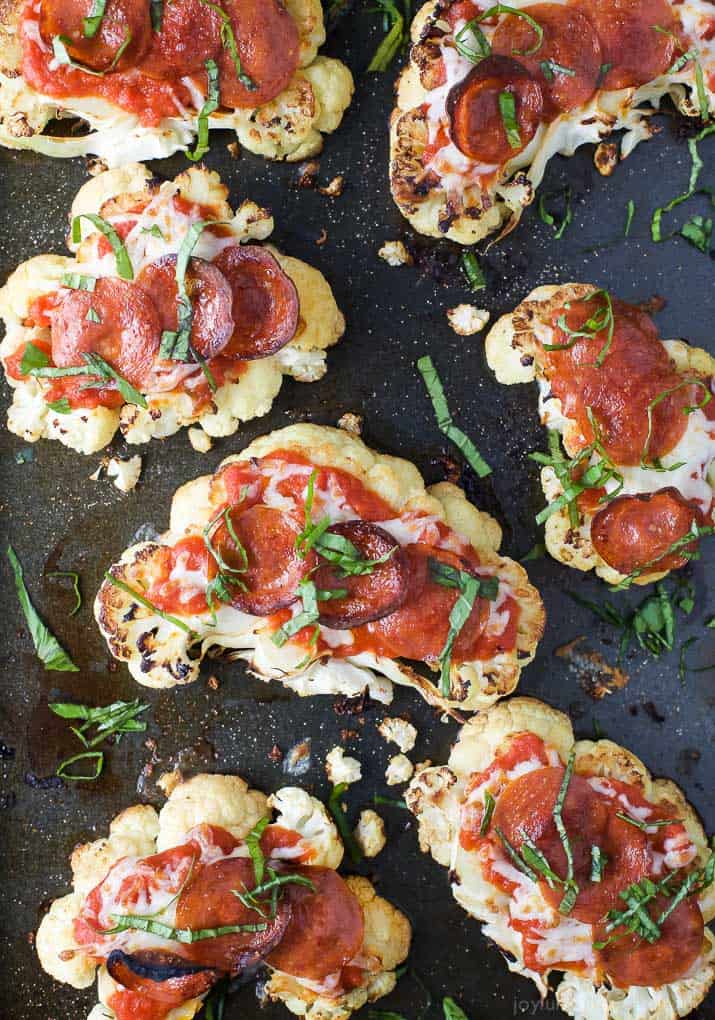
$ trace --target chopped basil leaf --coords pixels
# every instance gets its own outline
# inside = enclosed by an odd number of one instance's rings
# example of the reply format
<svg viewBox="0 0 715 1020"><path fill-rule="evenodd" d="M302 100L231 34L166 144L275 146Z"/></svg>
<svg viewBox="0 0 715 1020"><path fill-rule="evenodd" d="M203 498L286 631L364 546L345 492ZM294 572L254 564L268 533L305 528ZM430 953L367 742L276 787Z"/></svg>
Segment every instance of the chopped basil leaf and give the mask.
<svg viewBox="0 0 715 1020"><path fill-rule="evenodd" d="M210 58L205 61L207 76L207 96L198 115L197 128L197 143L194 151L186 151L185 156L192 161L199 161L209 149L209 116L218 109L220 102L219 69L217 63Z"/></svg>
<svg viewBox="0 0 715 1020"><path fill-rule="evenodd" d="M90 306L85 317L86 321L90 321L95 323L99 323L102 321L100 317L94 308Z"/></svg>
<svg viewBox="0 0 715 1020"><path fill-rule="evenodd" d="M545 856L537 847L533 841L526 834L522 828L520 833L522 840L520 851L523 860L534 870L543 876L548 886L553 889L556 884L561 884L562 880L553 870L550 866Z"/></svg>
<svg viewBox="0 0 715 1020"><path fill-rule="evenodd" d="M202 532L204 544L217 565L218 573L209 583L206 593L207 604L211 610L215 611L214 595L221 602L227 603L231 601L231 587L238 588L243 591L247 590L241 575L245 573L248 568L248 556L244 546L240 541L235 531L231 518L232 506L227 506L210 520ZM213 545L213 535L221 523L225 526L234 544L242 566L235 567L228 564L220 551Z"/></svg>
<svg viewBox="0 0 715 1020"><path fill-rule="evenodd" d="M91 9L89 15L83 18L83 33L86 38L92 38L97 34L104 16L106 7L107 0L93 0Z"/></svg>
<svg viewBox="0 0 715 1020"><path fill-rule="evenodd" d="M20 374L27 375L38 369L48 367L50 358L46 352L31 342L28 342L25 347L20 365Z"/></svg>
<svg viewBox="0 0 715 1020"><path fill-rule="evenodd" d="M112 575L110 571L106 571L104 575L104 579L117 588L132 596L135 601L140 605L148 609L153 613L187 633L192 640L198 639L199 635L195 632L183 621L174 616L162 611L152 603L148 599L125 582L118 578Z"/></svg>
<svg viewBox="0 0 715 1020"><path fill-rule="evenodd" d="M125 401L144 408L148 406L145 398L99 354L92 352L83 352L82 356L86 363L86 367L80 366L73 366L61 368L53 367L45 367L31 370L30 374L36 377L45 378L58 378L85 375L96 377L97 381L84 384L83 389L100 388L108 382L116 382L118 389Z"/></svg>
<svg viewBox="0 0 715 1020"><path fill-rule="evenodd" d="M449 409L443 386L430 356L426 356L419 359L417 363L418 370L422 376L434 409L439 430L460 450L467 461L480 478L486 477L492 470L472 442L461 429L454 425Z"/></svg>
<svg viewBox="0 0 715 1020"><path fill-rule="evenodd" d="M156 921L149 917L126 915L113 915L109 916L116 926L101 934L114 934L129 930L138 930L153 934L172 941L177 941L183 944L191 944L195 942L230 934L245 933L254 933L264 931L269 927L266 923L256 924L232 925L203 929L181 929Z"/></svg>
<svg viewBox="0 0 715 1020"><path fill-rule="evenodd" d="M465 1013L456 1003L452 998L448 997L443 999L443 1006L444 1020L470 1020Z"/></svg>
<svg viewBox="0 0 715 1020"><path fill-rule="evenodd" d="M104 235L110 244L115 256L117 273L122 278L128 280L134 280L134 273L130 258L125 245L112 225L98 215L91 213L80 213L72 219L71 234L73 244L78 244L82 241L81 219L88 219L98 231Z"/></svg>
<svg viewBox="0 0 715 1020"><path fill-rule="evenodd" d="M523 19L535 31L536 39L534 46L526 50L512 50L513 55L530 56L536 53L542 47L544 34L543 29L535 19L524 11L504 4L496 4L481 13L476 17L467 22L455 37L455 46L461 55L475 63L489 56L491 52L491 47L484 34L479 27L479 23L490 18L503 14L510 15ZM467 41L470 34L473 41L473 46Z"/></svg>
<svg viewBox="0 0 715 1020"><path fill-rule="evenodd" d="M291 884L307 887L313 892L317 891L315 885L309 878L296 873L278 874L273 868L268 868L269 880L258 884L251 890L240 891L233 889L231 891L247 909L255 911L263 917L272 919L276 917L278 897L283 886ZM271 892L271 904L269 914L264 911L260 902L259 897L267 894Z"/></svg>
<svg viewBox="0 0 715 1020"><path fill-rule="evenodd" d="M48 408L57 413L64 414L70 414L72 409L68 398L64 397L54 401L48 402Z"/></svg>
<svg viewBox="0 0 715 1020"><path fill-rule="evenodd" d="M234 65L236 76L243 86L250 91L255 91L257 87L256 83L243 70L236 39L231 19L227 12L223 10L221 6L208 0L200 0L203 4L211 8L221 18L221 43L230 55Z"/></svg>
<svg viewBox="0 0 715 1020"><path fill-rule="evenodd" d="M373 803L378 806L382 805L385 806L397 808L405 810L409 810L409 809L404 799L397 799L384 796L377 793L373 795Z"/></svg>
<svg viewBox="0 0 715 1020"><path fill-rule="evenodd" d="M429 563L430 577L438 584L444 587L461 589L465 586L467 579L472 578L478 582L480 597L493 601L497 598L499 583L498 576L477 577L454 567L435 558L430 558Z"/></svg>
<svg viewBox="0 0 715 1020"><path fill-rule="evenodd" d="M695 66L696 89L698 98L700 115L704 122L710 119L708 98L705 86L702 66L699 60L697 60Z"/></svg>
<svg viewBox="0 0 715 1020"><path fill-rule="evenodd" d="M485 289L487 285L485 277L474 252L463 252L460 259L460 265L469 285L470 289L475 292Z"/></svg>
<svg viewBox="0 0 715 1020"><path fill-rule="evenodd" d="M604 874L609 858L598 845L591 845L591 871L590 878L593 883L601 883L603 879Z"/></svg>
<svg viewBox="0 0 715 1020"><path fill-rule="evenodd" d="M155 238L165 240L164 235L160 227L156 224L152 224L151 227L142 227L140 231L141 234L148 234Z"/></svg>
<svg viewBox="0 0 715 1020"><path fill-rule="evenodd" d="M640 461L640 468L647 470L654 470L660 472L667 472L676 470L684 466L685 462L678 462L668 467L663 467L659 459L648 463L648 454L653 431L653 410L667 397L685 387L693 386L700 387L704 390L704 398L699 404L684 408L686 415L704 407L712 400L712 395L706 384L701 379L683 379L680 383L661 392L647 405L647 433Z"/></svg>
<svg viewBox="0 0 715 1020"><path fill-rule="evenodd" d="M381 73L386 71L398 53L409 41L409 25L412 15L412 0L402 0L404 12L400 10L397 0L377 0L377 7L373 9L383 15L383 23L385 35L373 56L366 71Z"/></svg>
<svg viewBox="0 0 715 1020"><path fill-rule="evenodd" d="M57 768L55 773L58 777L75 782L90 782L96 780L102 772L104 761L104 753L100 751L87 751L68 758L61 762ZM88 774L84 773L75 773L67 771L70 766L81 761L95 761L94 770Z"/></svg>
<svg viewBox="0 0 715 1020"><path fill-rule="evenodd" d="M660 820L648 822L633 817L623 812L617 811L616 816L642 831L645 831L650 828L660 828L673 824L677 824L682 821L679 819L672 819Z"/></svg>
<svg viewBox="0 0 715 1020"><path fill-rule="evenodd" d="M516 101L514 95L510 92L505 90L499 92L498 99L498 104L501 117L509 146L516 151L522 148L522 142L519 130L516 114Z"/></svg>
<svg viewBox="0 0 715 1020"><path fill-rule="evenodd" d="M356 865L360 863L363 855L359 845L356 840L345 814L341 801L342 797L350 785L346 783L340 783L332 788L328 801L328 808L334 820L340 835L352 861Z"/></svg>
<svg viewBox="0 0 715 1020"><path fill-rule="evenodd" d="M574 458L567 460L561 451L559 432L549 429L549 454L534 452L528 455L530 459L543 466L551 467L563 489L563 493L536 515L536 521L540 524L564 507L568 509L571 527L576 528L581 524L576 499L582 492L592 488L600 489L606 486L608 482L615 480L617 484L617 489L603 497L601 501L613 499L623 486L623 478L606 454L597 432L597 424L593 418L592 423L596 437L593 443L581 450ZM585 464L590 464L577 480L572 479L573 472ZM593 464L588 463L597 452L600 458Z"/></svg>
<svg viewBox="0 0 715 1020"><path fill-rule="evenodd" d="M65 35L57 35L52 38L53 57L59 64L69 66L84 73L97 77L103 77L114 69L132 40L132 32L127 28L124 39L115 54L111 63L106 71L97 71L80 62L75 60L71 57L67 48L74 45L73 40Z"/></svg>
<svg viewBox="0 0 715 1020"><path fill-rule="evenodd" d="M470 616L479 592L480 586L479 580L471 575L460 571L459 595L451 610L449 617L449 631L443 648L439 656L440 668L440 689L443 697L449 697L451 692L451 659L454 643Z"/></svg>
<svg viewBox="0 0 715 1020"><path fill-rule="evenodd" d="M662 230L662 215L669 212L701 191L709 195L714 202L715 198L712 189L697 189L699 178L704 164L698 150L698 143L706 137L715 132L715 123L704 128L693 138L687 141L691 159L691 169L689 183L687 191L677 196L664 206L656 209L653 213L651 221L651 235L654 242L658 243L668 239L672 234L663 237Z"/></svg>
<svg viewBox="0 0 715 1020"><path fill-rule="evenodd" d="M521 563L535 560L543 558L546 554L547 550L544 543L536 543L520 560Z"/></svg>
<svg viewBox="0 0 715 1020"><path fill-rule="evenodd" d="M713 223L712 218L705 218L700 215L695 215L684 223L680 230L680 234L690 243L703 253L707 254L709 250L712 237Z"/></svg>
<svg viewBox="0 0 715 1020"><path fill-rule="evenodd" d="M359 551L355 545L343 536L325 531L314 540L313 545L317 553L323 558L338 568L341 576L361 576L371 574L375 567L385 562L393 556L399 546L394 546L381 556L372 560L362 558Z"/></svg>
<svg viewBox="0 0 715 1020"><path fill-rule="evenodd" d="M600 65L599 71L599 75L596 84L596 89L600 89L602 86L606 77L613 66L611 63L604 63Z"/></svg>
<svg viewBox="0 0 715 1020"><path fill-rule="evenodd" d="M538 883L538 876L530 867L519 853L509 841L499 826L495 826L495 830L508 855L517 868L519 870L535 883Z"/></svg>
<svg viewBox="0 0 715 1020"><path fill-rule="evenodd" d="M47 574L47 578L56 577L69 577L72 581L73 592L75 597L75 605L68 615L73 616L80 610L82 603L82 597L79 584L79 573L72 571L54 571Z"/></svg>
<svg viewBox="0 0 715 1020"><path fill-rule="evenodd" d="M601 367L611 347L615 325L615 321L611 296L606 290L600 289L595 291L583 301L589 302L602 297L604 302L596 311L583 325L580 330L572 330L569 326L564 312L557 321L558 328L567 335L568 341L564 344L543 344L544 350L551 351L570 349L581 338L594 339L599 332L606 330L606 340L596 359L596 367ZM565 308L569 310L571 303L567 302Z"/></svg>
<svg viewBox="0 0 715 1020"><path fill-rule="evenodd" d="M639 567L621 581L609 587L611 591L617 591L629 588L635 579L648 572L666 557L678 551L681 556L687 560L699 558L699 550L690 551L685 547L703 537L711 535L715 532L715 528L709 526L701 527L694 520L691 528L685 535L671 544L663 553Z"/></svg>
<svg viewBox="0 0 715 1020"><path fill-rule="evenodd" d="M264 831L270 823L270 817L265 816L259 820L246 837L246 842L253 865L254 869L254 877L257 887L262 883L265 870L265 858L262 850L260 846L260 841Z"/></svg>
<svg viewBox="0 0 715 1020"><path fill-rule="evenodd" d="M686 656L687 649L698 640L696 636L692 636L683 641L680 648L678 672L680 683L684 686L686 682L686 675L687 671Z"/></svg>
<svg viewBox="0 0 715 1020"><path fill-rule="evenodd" d="M539 199L538 210L539 216L543 223L554 228L554 239L560 240L568 226L573 222L573 212L571 203L572 197L572 190L570 185L557 191L541 194ZM554 216L548 209L546 203L553 198L559 198L563 195L565 202L565 207L563 215L558 225Z"/></svg>
<svg viewBox="0 0 715 1020"><path fill-rule="evenodd" d="M635 212L635 203L632 199L627 202L626 222L624 229L624 237L628 238L631 228Z"/></svg>
<svg viewBox="0 0 715 1020"><path fill-rule="evenodd" d="M79 670L54 636L40 618L32 603L24 581L23 569L12 546L8 546L7 553L12 569L16 591L37 655L47 670L73 672L78 672Z"/></svg>
<svg viewBox="0 0 715 1020"><path fill-rule="evenodd" d="M479 833L481 837L484 837L488 831L491 820L496 804L495 799L489 790L486 790L484 797L484 810L480 826Z"/></svg>
<svg viewBox="0 0 715 1020"><path fill-rule="evenodd" d="M319 522L313 524L312 517L312 511L314 499L314 488L318 469L314 469L309 476L304 503L304 528L296 538L295 547L300 558L304 558L306 554L314 545L317 540L327 529L331 523L328 515L323 516Z"/></svg>
<svg viewBox="0 0 715 1020"><path fill-rule="evenodd" d="M553 810L552 814L567 860L567 873L565 881L565 893L559 906L559 913L568 914L572 909L579 891L579 887L574 878L574 863L571 845L562 816L563 808L575 763L575 750L572 749L567 763L562 782Z"/></svg>
<svg viewBox="0 0 715 1020"><path fill-rule="evenodd" d="M150 13L152 29L155 33L160 33L163 25L163 0L150 0Z"/></svg>
<svg viewBox="0 0 715 1020"><path fill-rule="evenodd" d="M61 284L69 288L83 290L91 292L95 290L97 280L96 277L86 276L76 273L64 273L61 279Z"/></svg>
<svg viewBox="0 0 715 1020"><path fill-rule="evenodd" d="M272 641L279 647L283 647L289 639L306 627L315 625L310 644L314 645L317 641L319 630L317 624L319 617L318 602L341 598L348 594L347 589L337 589L328 591L317 589L313 581L305 578L298 586L297 592L298 598L302 605L302 611L285 623L281 628L271 635ZM310 657L308 656L299 666L306 664Z"/></svg>
<svg viewBox="0 0 715 1020"><path fill-rule="evenodd" d="M162 335L159 354L161 358L184 362L190 361L192 355L198 360L196 351L192 349L191 340L193 309L191 299L186 287L186 275L193 252L203 232L207 227L215 225L221 221L200 220L192 224L185 236L177 254L175 276L177 287L177 331L164 331Z"/></svg>
<svg viewBox="0 0 715 1020"><path fill-rule="evenodd" d="M150 707L145 703L141 703L138 698L130 702L119 701L106 706L95 707L81 704L67 703L48 703L49 710L63 719L83 719L82 725L71 727L72 731L86 748L92 749L112 736L116 736L118 742L122 734L133 732L146 732L146 722L137 718ZM88 732L93 727L97 728L92 735Z"/></svg>
<svg viewBox="0 0 715 1020"><path fill-rule="evenodd" d="M558 74L574 77L576 76L576 71L570 68L561 65L550 59L548 59L540 62L540 68L545 78L551 83L555 80L555 76Z"/></svg>

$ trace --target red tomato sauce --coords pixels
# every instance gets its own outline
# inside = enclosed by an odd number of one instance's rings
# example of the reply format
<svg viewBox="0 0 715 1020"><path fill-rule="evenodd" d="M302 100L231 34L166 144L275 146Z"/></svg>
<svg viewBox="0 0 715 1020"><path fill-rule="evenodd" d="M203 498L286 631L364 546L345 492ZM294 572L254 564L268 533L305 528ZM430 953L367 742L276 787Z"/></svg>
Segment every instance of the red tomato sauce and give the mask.
<svg viewBox="0 0 715 1020"><path fill-rule="evenodd" d="M202 537L198 535L192 535L179 541L173 547L161 546L154 561L157 571L147 592L147 599L163 612L190 615L206 612L208 608L205 588L198 587L199 580L187 587L186 573L197 574L207 582L211 577L216 575L217 568Z"/></svg>

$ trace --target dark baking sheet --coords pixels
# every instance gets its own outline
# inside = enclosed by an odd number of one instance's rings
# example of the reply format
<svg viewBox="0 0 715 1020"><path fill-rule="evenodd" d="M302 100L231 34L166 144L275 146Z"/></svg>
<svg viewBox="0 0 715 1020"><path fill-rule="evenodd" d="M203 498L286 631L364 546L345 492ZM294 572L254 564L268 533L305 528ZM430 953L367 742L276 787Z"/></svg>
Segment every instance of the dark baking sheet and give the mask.
<svg viewBox="0 0 715 1020"><path fill-rule="evenodd" d="M431 482L444 476L446 450L414 366L417 356L433 354L455 412L496 470L485 483L467 479L470 494L505 525L504 551L519 558L539 539L533 513L542 505L536 468L525 455L544 444L533 387L500 388L485 365L482 337L459 339L446 324L445 309L470 298L456 270L456 247L414 238L391 201L387 181L387 130L394 75L368 76L363 72L379 36L377 17L359 10L341 21L327 49L347 60L357 77L357 96L339 132L328 139L320 167L321 184L345 173L346 191L337 201L295 186L297 168L227 153L228 136L214 136L207 164L220 171L235 201L245 195L273 207L276 244L324 270L348 319L348 335L329 357L329 375L317 385L286 382L271 414L200 456L192 450L184 433L140 449L145 465L136 491L124 497L108 482L88 480L100 457L83 458L52 442L34 445L29 463L15 462L25 443L0 430L3 538L14 543L36 604L81 667L80 674L46 673L32 652L3 555L0 560L5 596L0 653L4 692L0 709L3 851L0 857L0 1017L83 1018L96 1000L93 991L73 992L40 972L30 938L48 901L68 890L68 856L75 843L103 835L113 815L141 796L159 805L154 779L167 767L236 771L267 792L291 781L268 754L310 736L313 766L300 782L325 797L324 754L351 729L357 734L347 744L362 761L365 778L348 796L352 809L370 804L375 791L388 793L383 777L390 752L375 730L380 710L353 717L335 714L332 699L304 700L250 678L241 665L208 663L196 685L163 693L141 689L109 657L92 618L91 605L102 572L147 524L164 529L173 490L260 434L302 419L333 425L346 410L365 415L364 439L375 447L414 460ZM545 186L548 191L569 182L575 194L575 223L558 243L531 209L519 229L482 260L490 287L475 299L495 316L511 308L535 285L575 279L598 283L630 301L661 295L668 303L657 319L665 335L680 336L712 350L713 266L710 259L678 239L656 247L649 239L649 212L686 188L690 162L680 126L664 117L662 136L644 145L606 181L593 170L591 148L552 163ZM567 588L599 600L608 594L603 584L544 559L529 564L530 575L543 594L550 620L536 660L525 672L519 689L571 713L577 734L591 736L595 727L636 751L655 772L678 780L712 832L715 827L713 671L689 672L680 686L677 651L656 661L633 651L628 658L629 685L598 702L586 695L579 674L554 650L580 635L615 662L614 635L565 595ZM380 1005L416 1019L433 996L424 1016L438 1018L445 993L459 999L473 1020L557 1012L553 998L541 1006L532 984L510 975L498 952L450 898L446 872L419 853L410 815L384 808L390 839L384 852L366 868L382 892L405 910L414 923L413 973ZM0 278L29 255L62 250L69 202L86 177L85 165L1 150ZM157 742L153 753L138 736L112 749L99 782L58 787L41 782L76 745L45 706L49 697L102 703L139 694L151 705L147 736ZM701 638L686 654L690 667L715 663L715 633L702 627L715 612L715 600L705 587L715 559L713 540L687 572L697 588L696 608L677 636ZM409 691L397 689L391 713L408 715L420 729L414 760L444 761L456 733ZM414 243L420 257L415 268L390 268L375 256L383 241L400 237ZM56 569L80 570L85 600L80 614L68 620L71 597L43 574ZM254 989L247 986L233 1000L226 1018L259 1015ZM180 156L154 165L157 173L170 176L187 164ZM622 240L627 202L637 203L631 237ZM715 996L696 1015L715 1018ZM286 1017L284 1008L273 1005L260 1015ZM619 604L638 602L642 595L620 594ZM715 148L712 137L700 146L706 158ZM216 691L206 683L212 672L220 681ZM328 241L315 244L323 228Z"/></svg>

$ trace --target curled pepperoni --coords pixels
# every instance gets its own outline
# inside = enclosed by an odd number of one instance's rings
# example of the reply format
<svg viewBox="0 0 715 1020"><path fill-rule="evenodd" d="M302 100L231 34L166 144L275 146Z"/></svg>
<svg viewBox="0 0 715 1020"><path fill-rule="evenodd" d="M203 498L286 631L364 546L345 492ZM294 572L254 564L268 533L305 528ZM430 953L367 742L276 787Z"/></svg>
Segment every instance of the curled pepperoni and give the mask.
<svg viewBox="0 0 715 1020"><path fill-rule="evenodd" d="M506 56L493 56L483 60L458 84L451 89L447 101L447 109L450 119L453 140L463 154L480 163L499 165L509 160L529 144L541 122L544 102L541 88L522 64ZM519 144L511 146L498 99L502 93L508 93L514 97Z"/></svg>
<svg viewBox="0 0 715 1020"><path fill-rule="evenodd" d="M340 536L351 542L364 560L377 560L387 555L385 562L377 564L369 574L342 576L342 571L323 559L314 576L316 587L323 590L347 589L347 594L340 598L320 601L320 622L331 628L356 627L383 617L399 608L407 595L408 583L408 570L404 555L398 543L381 527L362 521L352 521L331 526L326 533Z"/></svg>
<svg viewBox="0 0 715 1020"><path fill-rule="evenodd" d="M294 976L319 982L337 972L361 951L364 935L364 918L360 904L344 880L333 870L321 867L304 866L291 869L291 873L299 873L310 879L315 887L315 892L304 886L290 884L285 887L287 899L291 908L291 916L286 931L277 947L266 958L270 966Z"/></svg>
<svg viewBox="0 0 715 1020"><path fill-rule="evenodd" d="M205 359L213 358L223 351L232 335L234 326L232 315L232 291L227 280L216 266L200 258L191 258L186 271L185 288L191 300L193 312L192 321L191 344ZM178 292L176 278L177 255L169 254L146 266L137 279L137 284L143 288L153 301L158 313L162 330L176 331L178 323Z"/></svg>
<svg viewBox="0 0 715 1020"><path fill-rule="evenodd" d="M231 530L224 522L216 529L212 540L227 566L243 572L228 577L239 577L241 583L231 585L231 604L244 612L259 616L268 616L296 601L298 585L315 565L314 554L308 553L303 559L298 555L295 545L301 527L293 518L280 510L260 505L255 505L245 510L234 508L230 514ZM244 551L246 559L237 547L230 530L234 532Z"/></svg>
<svg viewBox="0 0 715 1020"><path fill-rule="evenodd" d="M96 71L105 72L109 69L121 71L133 67L146 51L151 41L151 24L148 4L143 0L108 0L100 25L95 34L88 38L84 33L84 19L90 17L94 6L93 0L43 0L40 6L40 30L45 41L51 45L54 37L61 36L71 41L66 44L70 56L76 61ZM126 43L120 58L116 60L117 52Z"/></svg>
<svg viewBox="0 0 715 1020"><path fill-rule="evenodd" d="M223 106L254 109L272 100L288 86L299 64L300 41L296 22L280 0L224 0L222 7L230 16L241 64L241 72L250 79L251 87L239 80L235 63L228 48L223 48L220 59L220 92Z"/></svg>
<svg viewBox="0 0 715 1020"><path fill-rule="evenodd" d="M675 32L677 27L669 0L609 0L608 4L600 0L580 0L580 6L595 28L600 40L603 63L610 66L601 87L612 90L638 86L652 80L667 70L675 59L677 43L668 32ZM657 26L665 31L657 31Z"/></svg>
<svg viewBox="0 0 715 1020"><path fill-rule="evenodd" d="M291 915L291 901L286 897L279 900L275 919L266 918L243 904L233 891L252 890L256 885L253 864L248 858L227 858L201 868L181 895L176 906L176 926L194 930L240 925L266 925L266 929L256 932L247 931L199 940L183 947L184 955L193 962L234 974L257 964L281 940Z"/></svg>
<svg viewBox="0 0 715 1020"><path fill-rule="evenodd" d="M445 550L422 544L413 544L403 548L408 570L408 595L401 607L394 612L368 625L369 630L381 638L391 650L392 656L424 661L437 660L446 642L449 632L449 615L459 595L458 590L440 585L430 576L429 561L434 559L466 572L475 572L461 557ZM453 648L452 661L467 661L486 624L490 612L487 600L477 598L471 613L460 631Z"/></svg>
<svg viewBox="0 0 715 1020"><path fill-rule="evenodd" d="M686 536L700 519L699 510L685 501L677 489L669 486L654 493L639 495L626 495L617 497L596 514L591 524L591 540L596 551L609 565L622 574L628 575L652 563L654 573L679 568L687 562L688 556L683 554L695 552L698 539L672 552L668 552L675 543Z"/></svg>
<svg viewBox="0 0 715 1020"><path fill-rule="evenodd" d="M94 291L72 290L63 299L52 319L51 335L53 363L60 368L85 364L81 354L92 352L99 354L124 378L139 390L150 378L154 359L159 350L161 330L158 316L153 303L142 288L128 281L112 278L97 279ZM95 313L91 318L86 318L91 310Z"/></svg>
<svg viewBox="0 0 715 1020"><path fill-rule="evenodd" d="M682 901L660 926L661 937L652 943L628 932L601 950L599 954L602 963L612 983L621 988L632 986L660 987L675 981L685 975L695 963L703 948L703 917L696 899L691 897ZM659 896L646 906L650 917L656 922L671 901ZM595 931L594 941L603 941L609 937L603 926ZM623 929L617 929L611 934L619 934Z"/></svg>
<svg viewBox="0 0 715 1020"><path fill-rule="evenodd" d="M517 59L539 83L548 106L557 113L570 110L587 102L595 90L602 62L601 48L597 34L588 18L575 7L553 3L541 3L529 7L527 12L543 30L543 40L534 54L528 53L538 44L538 35L525 19L512 15L502 20L497 27L492 40L492 52Z"/></svg>
<svg viewBox="0 0 715 1020"><path fill-rule="evenodd" d="M297 329L299 313L299 300L295 286L270 252L258 245L234 245L224 249L215 260L214 264L228 280L233 294L232 312L234 328L226 353L243 360L259 359L273 354L290 342Z"/></svg>
<svg viewBox="0 0 715 1020"><path fill-rule="evenodd" d="M156 78L180 77L203 71L206 59L215 58L221 46L220 30L222 22L217 12L201 0L172 0L163 5L161 30L152 34L151 46L139 68L143 73Z"/></svg>
<svg viewBox="0 0 715 1020"><path fill-rule="evenodd" d="M167 1008L180 1005L190 999L203 995L221 976L219 971L188 963L184 958L163 950L144 950L131 954L118 950L113 950L107 959L106 966L111 978L124 988L144 995L154 1001L161 1003Z"/></svg>

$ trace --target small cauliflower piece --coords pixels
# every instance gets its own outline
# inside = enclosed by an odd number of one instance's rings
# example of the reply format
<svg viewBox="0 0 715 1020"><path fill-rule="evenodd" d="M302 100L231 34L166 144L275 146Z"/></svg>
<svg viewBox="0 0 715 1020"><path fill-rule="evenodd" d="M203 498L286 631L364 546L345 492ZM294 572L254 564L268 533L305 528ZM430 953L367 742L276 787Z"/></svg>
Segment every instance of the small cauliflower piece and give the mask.
<svg viewBox="0 0 715 1020"><path fill-rule="evenodd" d="M112 479L116 488L123 493L128 493L135 487L140 477L142 466L142 459L138 454L125 461L116 457L109 458L106 469L108 477Z"/></svg>
<svg viewBox="0 0 715 1020"><path fill-rule="evenodd" d="M334 786L344 783L350 784L360 781L362 777L361 764L357 759L345 755L344 749L337 745L329 753L326 758L326 771L330 782Z"/></svg>
<svg viewBox="0 0 715 1020"><path fill-rule="evenodd" d="M478 308L473 305L464 303L447 310L447 317L450 325L454 332L461 336L471 336L483 330L489 321L491 315L487 310Z"/></svg>
<svg viewBox="0 0 715 1020"><path fill-rule="evenodd" d="M414 769L412 762L403 754L399 754L392 757L389 762L385 775L386 781L388 786L400 785L409 781L413 775Z"/></svg>
<svg viewBox="0 0 715 1020"><path fill-rule="evenodd" d="M353 834L365 858L374 858L380 853L386 844L386 837L384 821L378 813L371 809L365 809L361 813Z"/></svg>
<svg viewBox="0 0 715 1020"><path fill-rule="evenodd" d="M412 265L414 260L405 245L401 240L384 242L378 253L379 257L385 261L389 266L396 267L404 265Z"/></svg>
<svg viewBox="0 0 715 1020"><path fill-rule="evenodd" d="M283 787L268 799L268 807L278 813L274 823L285 829L300 833L303 841L309 845L313 851L309 864L337 869L342 861L344 851L337 829L322 803L299 787Z"/></svg>
<svg viewBox="0 0 715 1020"><path fill-rule="evenodd" d="M209 452L213 445L213 441L210 435L197 425L188 429L188 435L189 441L192 447L196 452L205 453Z"/></svg>
<svg viewBox="0 0 715 1020"><path fill-rule="evenodd" d="M227 775L199 774L174 789L159 814L159 829L157 837L157 848L159 852L181 844L186 833L197 824L204 823L215 825L227 829L236 839L243 839L261 818L268 814L267 797L261 792L249 789L248 784L239 776Z"/></svg>
<svg viewBox="0 0 715 1020"><path fill-rule="evenodd" d="M385 717L378 726L378 730L387 742L391 742L397 745L403 754L414 748L417 735L417 730L412 724L403 719L395 717Z"/></svg>

